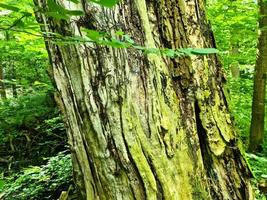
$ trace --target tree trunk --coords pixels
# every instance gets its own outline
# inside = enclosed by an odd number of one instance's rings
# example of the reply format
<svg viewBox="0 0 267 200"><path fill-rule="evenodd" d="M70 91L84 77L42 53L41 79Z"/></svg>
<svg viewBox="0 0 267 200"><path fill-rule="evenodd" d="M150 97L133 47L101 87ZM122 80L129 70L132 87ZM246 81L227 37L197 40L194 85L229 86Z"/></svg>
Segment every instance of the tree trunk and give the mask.
<svg viewBox="0 0 267 200"><path fill-rule="evenodd" d="M237 32L237 30L233 28L231 28L230 33L230 46L229 57L231 60L230 66L231 74L234 79L238 79L240 75L240 71L239 62L238 63L237 58L239 54L239 47L238 42L236 38ZM236 2L236 0L230 0L230 6L233 10L234 12L238 12L237 7L233 5L233 2Z"/></svg>
<svg viewBox="0 0 267 200"><path fill-rule="evenodd" d="M14 98L17 98L18 94L17 95L17 90L16 75L16 70L13 62L11 60L10 62L11 74L11 78L13 82L12 85L12 94Z"/></svg>
<svg viewBox="0 0 267 200"><path fill-rule="evenodd" d="M239 62L237 61L233 61L235 62L231 62L230 66L231 72L231 76L232 74L233 79L238 79L240 76L240 71ZM238 48L239 47L235 46L230 47L232 48L230 52L230 55L231 59L236 58L237 58L239 51L238 53Z"/></svg>
<svg viewBox="0 0 267 200"><path fill-rule="evenodd" d="M267 66L267 2L263 0L258 0L259 8L259 26L260 32L258 42L258 53L257 60L255 68L254 77L254 90L253 95L252 114L250 134L250 139L249 150L253 152L260 151L262 150L262 146L264 141L264 129L265 107L266 84Z"/></svg>
<svg viewBox="0 0 267 200"><path fill-rule="evenodd" d="M0 95L2 99L6 99L6 92L4 80L4 72L3 67L0 63Z"/></svg>
<svg viewBox="0 0 267 200"><path fill-rule="evenodd" d="M139 200L146 199L253 199L249 180L251 174L238 147L238 142L231 121L223 91L223 72L216 56L182 57L172 59L153 54L145 54L134 49L103 47L93 44L79 44L57 45L47 39L46 44L51 60L53 75L58 91L56 98L65 116L68 135L72 153L75 181L81 193L81 199L91 200L96 199L135 199ZM205 18L204 3L200 1L163 0L159 1L139 0L124 0L112 9L108 9L82 1L82 5L74 5L68 1L60 0L59 3L70 9L82 8L86 14L83 18L73 17L69 22L56 20L37 12L37 20L43 24L42 30L69 36L82 34L81 27L85 27L114 34L116 30L122 30L133 38L137 43L150 48L156 48L211 47L213 43L212 36ZM35 2L39 7L46 8L46 0L36 0Z"/></svg>

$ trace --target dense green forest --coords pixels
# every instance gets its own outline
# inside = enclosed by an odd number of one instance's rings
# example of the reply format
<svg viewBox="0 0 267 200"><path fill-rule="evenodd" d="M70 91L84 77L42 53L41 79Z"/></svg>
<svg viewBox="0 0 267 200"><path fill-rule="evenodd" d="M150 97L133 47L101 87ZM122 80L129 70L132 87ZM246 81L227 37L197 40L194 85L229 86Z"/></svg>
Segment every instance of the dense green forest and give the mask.
<svg viewBox="0 0 267 200"><path fill-rule="evenodd" d="M154 0L91 0L87 1L73 0L0 0L0 199L6 200L79 199L127 199L255 199L264 200L267 196L267 118L266 112L267 40L267 0L210 0L202 1Z"/></svg>

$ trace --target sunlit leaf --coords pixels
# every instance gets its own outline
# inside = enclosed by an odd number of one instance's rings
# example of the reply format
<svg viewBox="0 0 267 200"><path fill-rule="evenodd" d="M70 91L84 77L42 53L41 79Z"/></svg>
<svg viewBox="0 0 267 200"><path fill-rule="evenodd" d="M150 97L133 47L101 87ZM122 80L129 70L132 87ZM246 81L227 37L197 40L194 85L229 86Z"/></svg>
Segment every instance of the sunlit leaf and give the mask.
<svg viewBox="0 0 267 200"><path fill-rule="evenodd" d="M80 10L66 10L66 13L72 16L80 16L84 15L84 12Z"/></svg>
<svg viewBox="0 0 267 200"><path fill-rule="evenodd" d="M90 1L106 7L109 7L110 8L117 4L119 0L88 0Z"/></svg>
<svg viewBox="0 0 267 200"><path fill-rule="evenodd" d="M49 9L49 12L55 12L64 13L65 11L65 10L62 6L58 5L55 1L51 0L47 0L47 4Z"/></svg>
<svg viewBox="0 0 267 200"><path fill-rule="evenodd" d="M192 49L191 52L192 54L197 55L204 55L211 54L215 54L219 52L217 49L213 48L198 48L200 49L195 48L197 49Z"/></svg>
<svg viewBox="0 0 267 200"><path fill-rule="evenodd" d="M0 190L3 188L5 183L3 179L2 181L0 178Z"/></svg>
<svg viewBox="0 0 267 200"><path fill-rule="evenodd" d="M129 35L123 35L124 40L128 43L133 44L136 42L132 39L131 38Z"/></svg>
<svg viewBox="0 0 267 200"><path fill-rule="evenodd" d="M65 20L69 19L69 16L66 15L61 13L55 12L46 12L47 15L56 19L65 19Z"/></svg>
<svg viewBox="0 0 267 200"><path fill-rule="evenodd" d="M21 9L20 8L6 4L0 3L0 7L5 9L17 12Z"/></svg>
<svg viewBox="0 0 267 200"><path fill-rule="evenodd" d="M121 30L118 31L117 30L115 34L118 36L122 36L126 34Z"/></svg>
<svg viewBox="0 0 267 200"><path fill-rule="evenodd" d="M97 31L89 29L82 29L86 32L86 36L95 41L96 41L103 37L104 35L104 33Z"/></svg>
<svg viewBox="0 0 267 200"><path fill-rule="evenodd" d="M165 49L161 52L168 57L172 57L172 58L176 56L175 50L171 49Z"/></svg>

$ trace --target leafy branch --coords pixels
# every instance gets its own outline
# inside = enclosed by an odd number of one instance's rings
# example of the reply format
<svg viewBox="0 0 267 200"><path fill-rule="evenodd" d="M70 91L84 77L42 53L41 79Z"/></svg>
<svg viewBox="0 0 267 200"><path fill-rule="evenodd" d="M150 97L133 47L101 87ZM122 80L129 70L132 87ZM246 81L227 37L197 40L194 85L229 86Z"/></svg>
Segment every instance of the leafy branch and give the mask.
<svg viewBox="0 0 267 200"><path fill-rule="evenodd" d="M23 14L20 18L14 21L12 25L7 28L0 28L0 30L10 30L19 32L23 32L29 34L39 37L44 37L45 40L49 40L57 44L61 45L83 43L94 43L98 45L104 46L108 46L116 48L131 48L142 51L144 53L149 54L153 54L162 55L173 58L175 57L197 55L206 55L211 54L218 53L218 50L213 48L203 48L199 49L191 48L171 49L165 48L153 48L145 47L136 43L130 36L126 34L122 31L117 31L114 38L109 33L88 29L84 29L81 31L85 32L85 36L63 36L57 33L45 32L41 34L37 34L27 31L24 26L22 30L13 28L21 22L23 18L33 15L28 12L22 12ZM68 20L72 16L80 16L84 15L83 11L77 10L69 10L58 4L53 0L47 0L48 10L39 9L37 12L43 13L57 20ZM106 7L111 7L118 3L118 0L90 0L91 2L99 4ZM21 12L19 8L5 4L0 4L0 7L16 12ZM69 0L74 3L79 3L79 0Z"/></svg>

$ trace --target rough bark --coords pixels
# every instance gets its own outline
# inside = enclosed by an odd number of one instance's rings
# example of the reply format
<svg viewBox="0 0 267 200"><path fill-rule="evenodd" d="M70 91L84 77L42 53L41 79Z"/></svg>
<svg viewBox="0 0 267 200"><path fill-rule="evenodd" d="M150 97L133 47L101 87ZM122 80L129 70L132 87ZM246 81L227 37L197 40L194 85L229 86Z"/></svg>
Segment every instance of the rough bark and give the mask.
<svg viewBox="0 0 267 200"><path fill-rule="evenodd" d="M147 55L133 49L103 47L93 44L57 45L47 39L46 43L52 66L52 72L58 92L56 98L65 116L68 135L72 153L75 180L83 198L88 200L97 199L167 199L252 199L252 192L249 182L250 172L238 147L238 143L231 121L223 91L223 75L217 56L183 57L172 59L152 54ZM82 35L81 26L114 34L115 30L122 30L131 36L139 44L152 48L212 47L215 43L205 18L203 1L160 0L154 1L146 0L125 0L110 10L93 4L88 4L84 1L78 6L63 0L57 1L69 9L81 8L86 12L85 17L79 18L74 17L68 22L55 20L37 12L37 20L43 24L42 31L55 32L65 35ZM35 0L38 6L46 8L46 0Z"/></svg>
<svg viewBox="0 0 267 200"><path fill-rule="evenodd" d="M258 54L255 68L254 77L254 81L252 110L252 114L250 134L250 139L249 150L253 152L260 151L262 150L262 146L264 141L264 129L265 107L266 86L267 66L267 9L267 2L263 0L258 0L259 8L259 27L260 31L258 42Z"/></svg>

